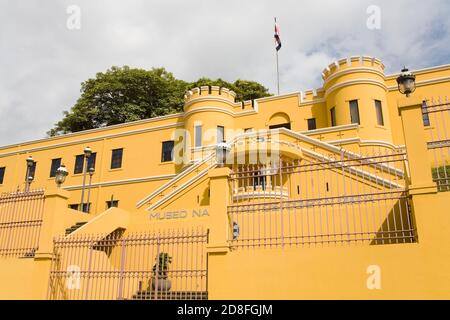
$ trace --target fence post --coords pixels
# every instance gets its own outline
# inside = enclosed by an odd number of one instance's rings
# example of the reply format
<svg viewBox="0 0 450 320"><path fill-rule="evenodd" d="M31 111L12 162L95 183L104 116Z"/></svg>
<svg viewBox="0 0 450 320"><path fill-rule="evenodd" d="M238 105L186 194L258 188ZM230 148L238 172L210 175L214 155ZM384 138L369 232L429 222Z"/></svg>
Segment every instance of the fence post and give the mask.
<svg viewBox="0 0 450 320"><path fill-rule="evenodd" d="M230 231L230 224L227 209L230 197L230 185L228 180L231 170L227 167L211 169L209 173L210 183L210 226L209 239L207 247L208 259L208 299L216 299L220 298L219 294L223 293L221 288L224 288L223 278L222 274L226 265L225 261L229 252L228 238Z"/></svg>
<svg viewBox="0 0 450 320"><path fill-rule="evenodd" d="M424 130L422 109L423 99L420 97L401 98L398 102L398 108L402 121L403 130L408 161L410 179L408 189L409 196L411 197L411 203L413 208L416 227L421 236L421 240L428 240L426 227L423 223L431 217L432 209L430 205L432 198L437 192L437 187L432 178L431 164L428 155L428 148Z"/></svg>
<svg viewBox="0 0 450 320"><path fill-rule="evenodd" d="M37 298L46 299L47 288L53 251L53 238L61 232L64 229L62 215L66 214L68 202L67 201L71 193L62 189L47 190L44 195L45 199L42 225L40 233L39 246L34 259L37 264L34 273L33 279L35 279L35 283L33 285Z"/></svg>

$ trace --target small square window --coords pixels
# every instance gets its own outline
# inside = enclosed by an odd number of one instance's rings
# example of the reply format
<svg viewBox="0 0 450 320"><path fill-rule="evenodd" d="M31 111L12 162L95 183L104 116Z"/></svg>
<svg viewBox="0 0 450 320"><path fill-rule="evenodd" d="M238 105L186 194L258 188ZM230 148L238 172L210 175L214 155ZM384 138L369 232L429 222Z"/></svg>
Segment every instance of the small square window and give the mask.
<svg viewBox="0 0 450 320"><path fill-rule="evenodd" d="M79 174L84 172L84 168L83 167L85 162L84 161L85 157L84 154L80 154L82 155L77 155L75 161L74 174ZM95 170L96 158L96 153L92 153L88 160L88 171L90 168L94 168Z"/></svg>
<svg viewBox="0 0 450 320"><path fill-rule="evenodd" d="M377 100L375 100L375 104L377 120L377 124L380 126L384 126L384 121L383 116L382 105L381 101Z"/></svg>
<svg viewBox="0 0 450 320"><path fill-rule="evenodd" d="M61 165L61 158L56 158L58 159L53 159L51 165L50 176L51 178L56 176L56 173L58 169Z"/></svg>
<svg viewBox="0 0 450 320"><path fill-rule="evenodd" d="M312 119L307 119L308 129L309 130L315 130L317 128L316 125L316 119L314 118L310 118Z"/></svg>
<svg viewBox="0 0 450 320"><path fill-rule="evenodd" d="M84 156L85 155L77 155L75 160L74 173L75 174L79 174L83 172Z"/></svg>
<svg viewBox="0 0 450 320"><path fill-rule="evenodd" d="M118 206L119 200L112 200L110 201L106 201L106 205L107 209L114 207L114 208L118 208Z"/></svg>
<svg viewBox="0 0 450 320"><path fill-rule="evenodd" d="M123 167L122 166L123 148L119 148L121 149L116 149L112 150L111 165L111 169L115 169Z"/></svg>
<svg viewBox="0 0 450 320"><path fill-rule="evenodd" d="M202 145L202 126L200 125L196 126L195 127L195 147L201 147Z"/></svg>
<svg viewBox="0 0 450 320"><path fill-rule="evenodd" d="M217 143L220 143L225 141L225 137L224 128L223 126L217 126Z"/></svg>
<svg viewBox="0 0 450 320"><path fill-rule="evenodd" d="M335 107L331 108L330 111L331 125L332 127L336 126L336 116Z"/></svg>
<svg viewBox="0 0 450 320"><path fill-rule="evenodd" d="M173 161L174 149L174 141L166 141L162 142L162 149L161 162L166 162Z"/></svg>
<svg viewBox="0 0 450 320"><path fill-rule="evenodd" d="M5 173L6 169L5 167L0 167L0 184L3 184L4 180Z"/></svg>
<svg viewBox="0 0 450 320"><path fill-rule="evenodd" d="M350 107L350 111L351 123L354 124L360 124L360 118L359 113L358 100L353 100L349 102Z"/></svg>
<svg viewBox="0 0 450 320"><path fill-rule="evenodd" d="M38 162L34 161L32 166L31 166L28 171L28 167L27 170L26 175L28 172L28 177L24 177L27 179L25 179L25 181L29 180L27 178L29 177L31 177L33 180L35 177L36 170L37 164L37 163Z"/></svg>
<svg viewBox="0 0 450 320"><path fill-rule="evenodd" d="M423 101L422 108L423 123L425 127L429 127L431 124L430 125L430 120L429 116L428 109L426 101Z"/></svg>

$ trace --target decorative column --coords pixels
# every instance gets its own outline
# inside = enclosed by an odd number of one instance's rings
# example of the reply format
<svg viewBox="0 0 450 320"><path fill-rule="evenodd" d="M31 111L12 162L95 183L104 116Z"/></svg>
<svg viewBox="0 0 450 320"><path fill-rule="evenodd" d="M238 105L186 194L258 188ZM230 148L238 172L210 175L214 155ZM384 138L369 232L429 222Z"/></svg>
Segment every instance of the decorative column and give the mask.
<svg viewBox="0 0 450 320"><path fill-rule="evenodd" d="M213 169L209 172L210 184L210 216L211 220L210 224L209 241L207 248L208 256L208 299L218 299L223 298L227 286L223 279L223 275L228 272L227 267L227 259L230 249L228 243L229 236L231 232L231 227L227 211L227 207L229 203L231 194L230 185L228 180L231 170L226 167Z"/></svg>
<svg viewBox="0 0 450 320"><path fill-rule="evenodd" d="M68 199L71 194L67 191L60 188L46 191L42 226L41 227L39 243L39 248L35 255L34 259L36 263L33 273L33 283L32 285L35 299L46 299L51 263L53 258L53 238L64 231L63 216L67 213L68 203Z"/></svg>
<svg viewBox="0 0 450 320"><path fill-rule="evenodd" d="M408 191L413 209L419 241L429 241L429 237L432 237L431 230L428 230L427 226L432 214L432 209L431 205L437 192L437 187L432 178L431 163L428 155L428 151L423 122L422 107L423 99L419 97L409 97L398 100L398 108L402 121L404 135L409 168L410 182L408 187Z"/></svg>

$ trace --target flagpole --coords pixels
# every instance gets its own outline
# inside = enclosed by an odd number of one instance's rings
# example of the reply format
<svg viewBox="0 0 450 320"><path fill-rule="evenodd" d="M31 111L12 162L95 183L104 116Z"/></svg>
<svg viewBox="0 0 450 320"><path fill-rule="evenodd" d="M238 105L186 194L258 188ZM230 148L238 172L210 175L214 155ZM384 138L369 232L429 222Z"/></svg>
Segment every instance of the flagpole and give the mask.
<svg viewBox="0 0 450 320"><path fill-rule="evenodd" d="M279 96L280 94L280 89L279 72L279 67L278 54L278 50L276 50L276 63L277 79L277 90Z"/></svg>
<svg viewBox="0 0 450 320"><path fill-rule="evenodd" d="M279 72L279 62L278 55L278 51L276 48L276 64L277 80L277 94L280 95L280 89ZM274 20L276 26L276 17L274 17Z"/></svg>

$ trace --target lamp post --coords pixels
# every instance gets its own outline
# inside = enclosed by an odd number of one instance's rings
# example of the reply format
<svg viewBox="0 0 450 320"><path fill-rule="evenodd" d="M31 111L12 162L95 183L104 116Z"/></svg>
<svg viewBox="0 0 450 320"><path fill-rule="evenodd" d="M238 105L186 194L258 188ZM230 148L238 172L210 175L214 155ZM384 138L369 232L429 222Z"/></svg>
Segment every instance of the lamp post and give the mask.
<svg viewBox="0 0 450 320"><path fill-rule="evenodd" d="M406 95L406 97L409 97L416 89L416 84L415 82L416 76L405 67L406 68L402 69L401 73L397 79L398 87L399 92Z"/></svg>
<svg viewBox="0 0 450 320"><path fill-rule="evenodd" d="M60 188L63 183L65 182L66 178L68 175L68 171L63 163L56 171L55 180L56 183L58 188Z"/></svg>
<svg viewBox="0 0 450 320"><path fill-rule="evenodd" d="M26 184L25 188L25 192L29 192L30 190L30 186L34 178L31 175L31 168L33 167L34 163L34 161L32 157L30 155L26 160L27 167L26 174L25 182Z"/></svg>
<svg viewBox="0 0 450 320"><path fill-rule="evenodd" d="M220 167L224 167L229 154L231 148L230 147L225 141L221 141L223 142L217 144L216 151L216 159L219 166Z"/></svg>
<svg viewBox="0 0 450 320"><path fill-rule="evenodd" d="M87 146L84 150L83 167L83 181L81 199L81 211L86 212L84 206L84 196L86 180L86 175L88 170L88 166L89 158L90 158L92 154L92 150L88 147Z"/></svg>
<svg viewBox="0 0 450 320"><path fill-rule="evenodd" d="M87 202L87 206L86 212L90 213L90 195L91 189L92 177L95 172L95 168L91 167L90 169L89 167L89 184L88 189Z"/></svg>

